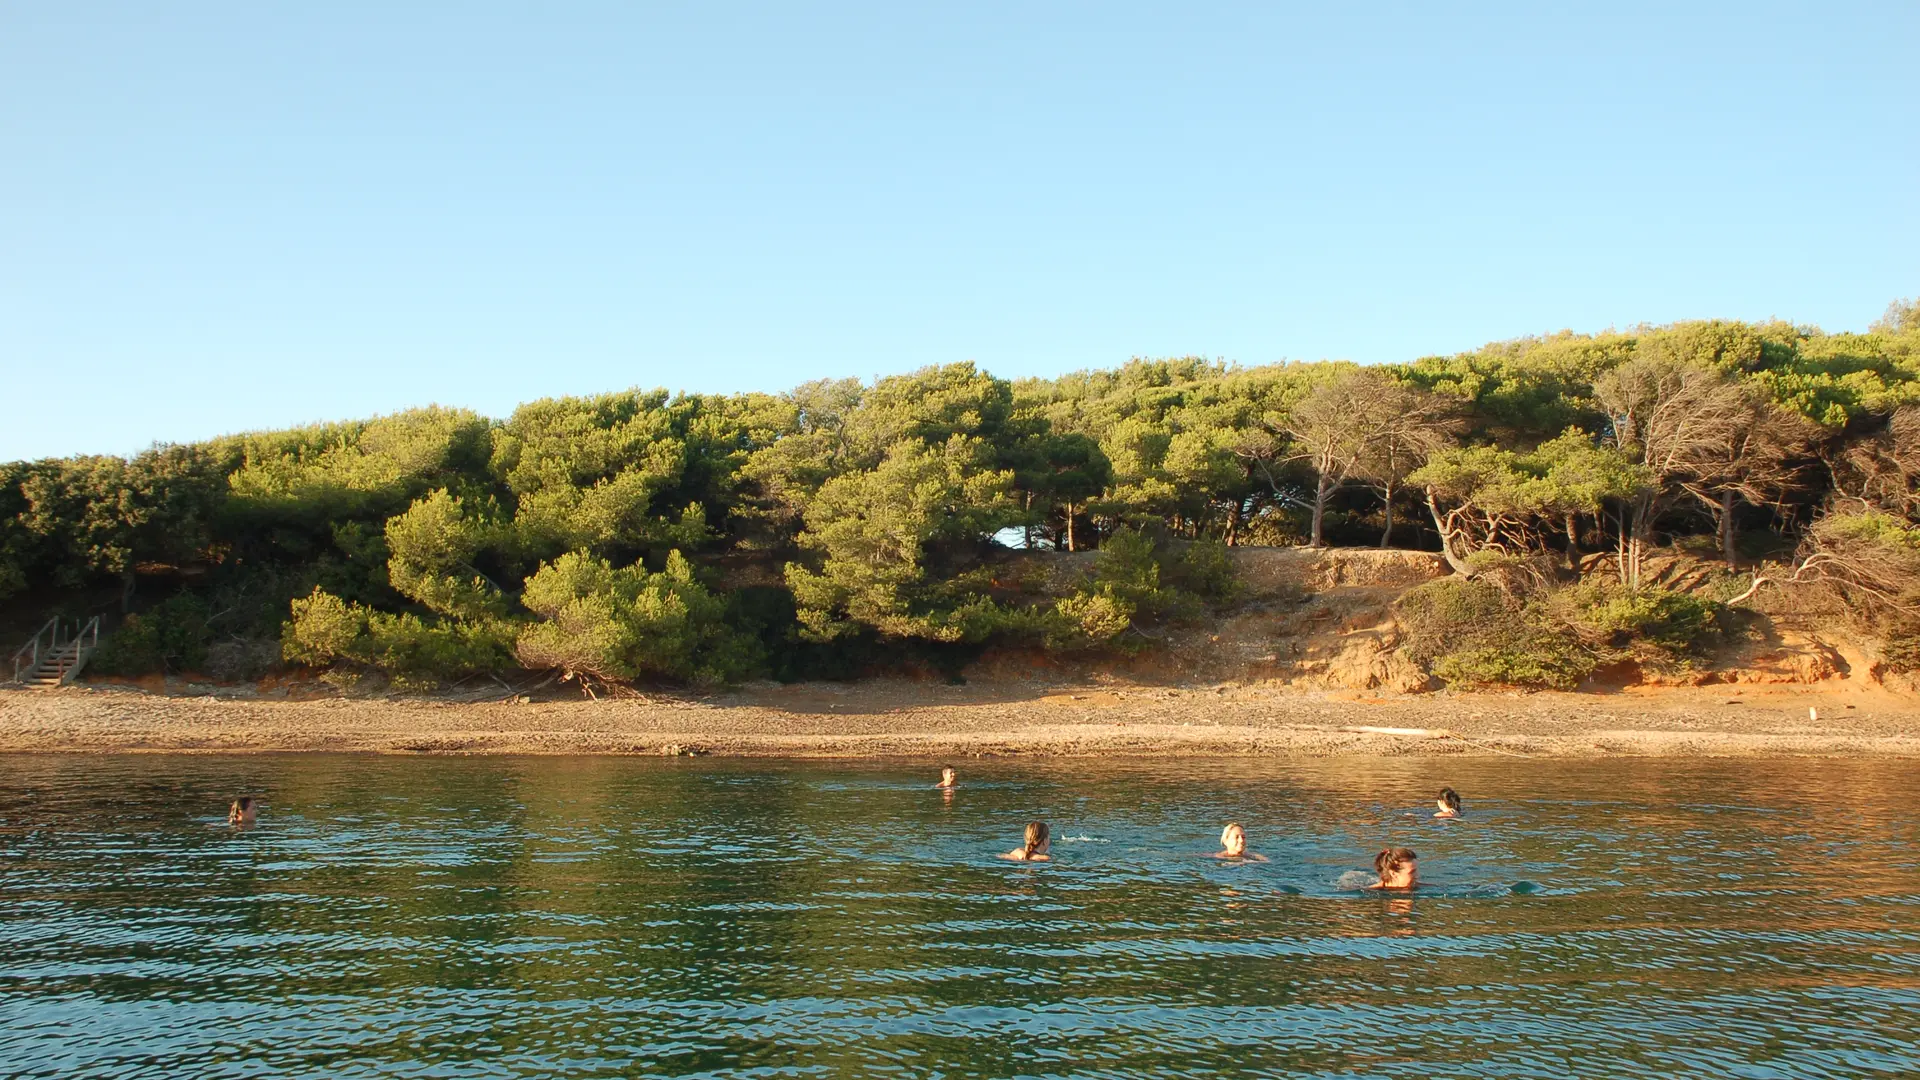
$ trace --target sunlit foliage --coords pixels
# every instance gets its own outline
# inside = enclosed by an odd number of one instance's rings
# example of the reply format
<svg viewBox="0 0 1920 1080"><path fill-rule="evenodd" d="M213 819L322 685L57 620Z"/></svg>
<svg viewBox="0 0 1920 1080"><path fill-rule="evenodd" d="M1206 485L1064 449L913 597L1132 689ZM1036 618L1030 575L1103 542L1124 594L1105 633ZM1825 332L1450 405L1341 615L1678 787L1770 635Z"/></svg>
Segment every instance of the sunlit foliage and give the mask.
<svg viewBox="0 0 1920 1080"><path fill-rule="evenodd" d="M1776 577L1832 588L1898 652L1920 612L1920 302L1899 301L1865 333L1831 334L1785 323L1693 322L1584 335L1563 332L1371 369L1339 361L1246 367L1194 357L1132 360L1113 369L1009 382L963 362L880 379L813 381L781 394L682 395L640 390L530 402L498 422L450 407L153 449L130 458L82 457L0 465L0 595L32 613L85 603L128 616L107 662L117 670L256 669L262 650L294 664L381 673L411 686L482 679L518 666L599 680L731 681L763 674L858 673L902 655L958 655L998 640L1063 648L1128 647L1158 620L1187 618L1233 595L1226 547L1243 544L1403 544L1443 550L1460 578L1521 604L1427 658L1469 682L1513 678L1560 686L1581 672L1548 656L1560 641L1590 657L1681 658L1719 624L1639 579L1646 550L1690 535L1713 536L1730 568L1759 550L1799 557ZM1072 592L1038 597L1003 580L1009 547L1103 553ZM1512 582L1549 573L1582 585L1550 606L1513 600Z"/></svg>

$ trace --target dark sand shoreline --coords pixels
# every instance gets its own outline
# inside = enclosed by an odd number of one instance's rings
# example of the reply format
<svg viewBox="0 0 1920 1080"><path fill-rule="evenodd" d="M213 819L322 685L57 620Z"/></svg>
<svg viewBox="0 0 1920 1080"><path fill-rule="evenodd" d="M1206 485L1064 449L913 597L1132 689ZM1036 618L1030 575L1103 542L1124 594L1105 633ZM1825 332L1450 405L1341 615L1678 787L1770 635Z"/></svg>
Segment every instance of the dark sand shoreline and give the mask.
<svg viewBox="0 0 1920 1080"><path fill-rule="evenodd" d="M713 697L472 701L330 697L299 701L244 694L162 695L115 687L77 687L47 692L0 690L0 752L339 752L495 754L709 754L725 756L852 758L960 758L993 756L1480 755L1569 758L1628 756L1920 756L1920 701L1870 685L1842 682L1797 686L1707 686L1603 693L1375 695L1241 686L1210 687L989 685L956 687L896 680L843 685L765 686ZM1355 731L1360 727L1418 729L1420 734Z"/></svg>

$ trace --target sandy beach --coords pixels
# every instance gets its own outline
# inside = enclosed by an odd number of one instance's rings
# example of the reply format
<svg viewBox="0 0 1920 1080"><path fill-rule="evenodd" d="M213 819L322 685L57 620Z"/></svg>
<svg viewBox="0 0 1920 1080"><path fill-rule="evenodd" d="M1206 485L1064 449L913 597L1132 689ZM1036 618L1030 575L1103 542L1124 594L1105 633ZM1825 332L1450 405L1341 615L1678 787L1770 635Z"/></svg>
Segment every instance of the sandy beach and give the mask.
<svg viewBox="0 0 1920 1080"><path fill-rule="evenodd" d="M1085 688L960 686L881 680L847 685L762 686L720 696L474 701L330 697L299 700L215 693L162 695L121 687L78 687L46 692L0 690L0 750L44 752L349 751L396 753L588 753L819 757L967 757L1025 755L1506 755L1561 757L1656 755L1920 755L1920 705L1909 696L1855 683L1783 687L1721 686L1597 693L1379 695L1240 687L1094 686Z"/></svg>

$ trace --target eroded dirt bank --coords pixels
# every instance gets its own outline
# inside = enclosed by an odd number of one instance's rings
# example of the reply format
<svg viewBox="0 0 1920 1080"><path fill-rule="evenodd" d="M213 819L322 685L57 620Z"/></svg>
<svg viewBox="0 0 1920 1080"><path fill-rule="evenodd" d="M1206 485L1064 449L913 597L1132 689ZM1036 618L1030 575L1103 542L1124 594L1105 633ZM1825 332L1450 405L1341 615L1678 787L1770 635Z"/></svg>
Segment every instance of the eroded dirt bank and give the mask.
<svg viewBox="0 0 1920 1080"><path fill-rule="evenodd" d="M1154 687L1006 688L879 681L843 686L764 687L721 697L466 703L412 699L277 700L153 695L126 689L76 688L50 692L0 691L0 751L361 751L407 753L705 753L743 756L964 757L985 755L1496 754L1567 757L1625 755L1920 755L1920 701L1882 689L1851 685L1667 688L1599 694L1401 695L1231 687L1171 689ZM1351 731L1351 727L1425 729L1425 735Z"/></svg>

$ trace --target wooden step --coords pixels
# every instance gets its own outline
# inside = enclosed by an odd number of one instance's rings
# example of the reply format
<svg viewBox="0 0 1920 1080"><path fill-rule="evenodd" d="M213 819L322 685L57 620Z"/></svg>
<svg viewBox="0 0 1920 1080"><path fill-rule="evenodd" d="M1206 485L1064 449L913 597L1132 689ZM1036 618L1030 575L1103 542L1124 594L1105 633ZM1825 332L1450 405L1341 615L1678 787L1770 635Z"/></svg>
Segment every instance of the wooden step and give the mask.
<svg viewBox="0 0 1920 1080"><path fill-rule="evenodd" d="M26 685L39 688L56 687L63 683L69 671L78 666L80 659L77 655L70 653L64 655L55 655L44 660L26 679Z"/></svg>
<svg viewBox="0 0 1920 1080"><path fill-rule="evenodd" d="M31 670L24 673L23 684L37 689L56 688L67 684L82 670L98 642L98 617L77 625L73 635L64 641L60 641L64 624L60 619L50 619L15 656L17 660L30 650L35 652L38 661Z"/></svg>

